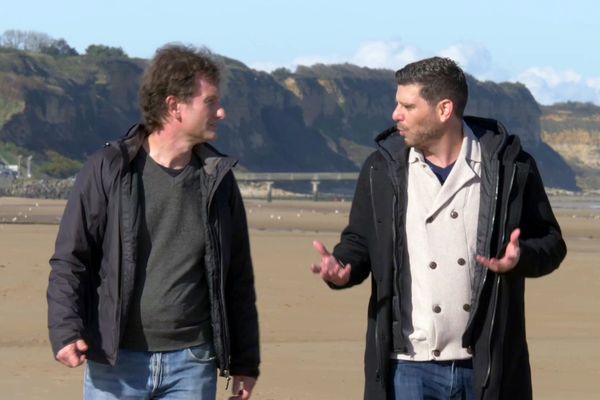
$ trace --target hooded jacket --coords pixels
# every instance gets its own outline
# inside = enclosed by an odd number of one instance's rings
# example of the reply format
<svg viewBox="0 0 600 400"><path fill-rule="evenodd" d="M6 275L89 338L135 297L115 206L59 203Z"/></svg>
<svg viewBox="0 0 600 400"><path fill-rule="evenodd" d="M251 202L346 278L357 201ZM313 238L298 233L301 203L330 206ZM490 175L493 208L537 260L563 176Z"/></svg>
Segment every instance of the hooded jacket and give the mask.
<svg viewBox="0 0 600 400"><path fill-rule="evenodd" d="M56 241L55 252L50 261L51 269L47 294L49 335L54 355L67 344L81 338L88 343L87 359L114 365L131 303L137 262L137 234L142 215L139 199L139 176L133 172L132 163L148 132L141 124L130 129L124 138L107 144L87 161L78 175L64 211ZM259 336L253 273L245 212L238 186L231 170L236 161L221 154L208 144L199 144L193 150L203 164L203 187L199 202L205 224L198 229L205 229L206 245L205 265L208 285L213 339L219 369L222 376L237 375L256 377L259 373Z"/></svg>
<svg viewBox="0 0 600 400"><path fill-rule="evenodd" d="M472 312L462 339L464 347L472 352L474 373L473 384L475 399L528 399L532 398L531 377L525 330L524 299L525 277L538 277L549 273L558 267L566 254L566 246L546 195L542 181L533 158L521 148L519 137L508 134L505 128L495 120L465 116L466 122L480 142L482 153L482 168L477 236L477 253L486 257L501 257L512 231L517 228L522 229L519 241L521 251L520 260L511 272L500 274L494 273L477 263L472 290ZM407 200L407 158L409 149L395 127L382 132L376 139L378 149L368 157L361 169L347 227L343 230L340 241L332 253L343 265L352 264L350 279L345 288L360 284L370 275L372 289L369 304L365 356L365 399L389 399L392 393L389 376L392 347L392 314L394 286L404 267L402 255L406 246L405 220Z"/></svg>

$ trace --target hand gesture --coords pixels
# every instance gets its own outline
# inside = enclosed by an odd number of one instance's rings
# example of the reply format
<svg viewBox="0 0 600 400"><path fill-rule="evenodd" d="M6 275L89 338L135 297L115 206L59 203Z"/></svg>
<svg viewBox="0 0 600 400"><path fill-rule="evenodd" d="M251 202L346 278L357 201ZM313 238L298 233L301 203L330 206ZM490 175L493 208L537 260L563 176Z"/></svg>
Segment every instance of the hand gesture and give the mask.
<svg viewBox="0 0 600 400"><path fill-rule="evenodd" d="M85 341L80 339L75 342L65 346L58 352L56 356L56 360L68 367L72 368L77 367L82 364L86 361L86 357L85 352L89 349Z"/></svg>
<svg viewBox="0 0 600 400"><path fill-rule="evenodd" d="M312 264L311 271L315 274L319 274L324 281L332 283L337 286L343 286L347 284L350 278L351 265L347 264L344 268L337 260L326 248L323 243L315 240L312 245L321 256L321 262L318 264Z"/></svg>
<svg viewBox="0 0 600 400"><path fill-rule="evenodd" d="M520 229L517 228L511 233L510 240L506 248L504 255L501 259L492 258L488 258L481 256L476 256L476 260L490 270L497 273L503 273L508 272L514 268L518 262L520 257L520 248L518 239L520 235Z"/></svg>

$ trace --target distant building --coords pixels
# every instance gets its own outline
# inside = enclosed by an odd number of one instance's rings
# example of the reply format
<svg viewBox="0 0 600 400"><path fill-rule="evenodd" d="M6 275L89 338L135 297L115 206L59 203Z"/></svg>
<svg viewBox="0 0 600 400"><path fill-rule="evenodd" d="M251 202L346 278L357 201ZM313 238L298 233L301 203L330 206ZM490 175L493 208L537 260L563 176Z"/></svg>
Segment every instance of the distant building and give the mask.
<svg viewBox="0 0 600 400"><path fill-rule="evenodd" d="M1 160L0 161L0 174L5 174L3 173L9 174L13 174L14 176L18 175L19 170L19 166L18 165L14 165L8 164Z"/></svg>
<svg viewBox="0 0 600 400"><path fill-rule="evenodd" d="M11 182L17 177L18 173L18 165L11 165L7 164L0 160L0 189L4 189L10 186Z"/></svg>

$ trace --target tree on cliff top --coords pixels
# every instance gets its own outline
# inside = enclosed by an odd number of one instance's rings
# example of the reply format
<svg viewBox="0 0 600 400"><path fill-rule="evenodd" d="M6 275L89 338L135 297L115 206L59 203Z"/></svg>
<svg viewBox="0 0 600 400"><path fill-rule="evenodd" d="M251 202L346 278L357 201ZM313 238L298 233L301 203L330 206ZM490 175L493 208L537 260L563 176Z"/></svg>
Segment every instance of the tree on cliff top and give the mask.
<svg viewBox="0 0 600 400"><path fill-rule="evenodd" d="M86 48L86 55L95 58L128 58L128 56L121 47L112 47L104 45L91 45Z"/></svg>
<svg viewBox="0 0 600 400"><path fill-rule="evenodd" d="M55 39L44 33L34 31L6 30L0 37L0 47L36 53L42 53L54 56L74 56L78 55L77 51L73 48L63 39Z"/></svg>

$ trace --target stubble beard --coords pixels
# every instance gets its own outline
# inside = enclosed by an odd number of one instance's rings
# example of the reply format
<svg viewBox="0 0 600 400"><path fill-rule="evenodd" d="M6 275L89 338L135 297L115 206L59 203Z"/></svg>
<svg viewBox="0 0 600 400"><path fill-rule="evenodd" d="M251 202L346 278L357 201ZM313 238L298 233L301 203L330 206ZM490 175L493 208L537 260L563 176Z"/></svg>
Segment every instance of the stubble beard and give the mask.
<svg viewBox="0 0 600 400"><path fill-rule="evenodd" d="M422 151L427 149L431 144L439 140L443 135L443 130L438 127L430 127L432 128L427 128L416 131L415 134L410 137L406 137L405 140L406 144L417 149Z"/></svg>

